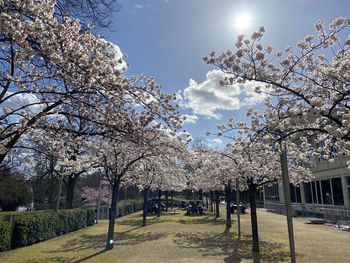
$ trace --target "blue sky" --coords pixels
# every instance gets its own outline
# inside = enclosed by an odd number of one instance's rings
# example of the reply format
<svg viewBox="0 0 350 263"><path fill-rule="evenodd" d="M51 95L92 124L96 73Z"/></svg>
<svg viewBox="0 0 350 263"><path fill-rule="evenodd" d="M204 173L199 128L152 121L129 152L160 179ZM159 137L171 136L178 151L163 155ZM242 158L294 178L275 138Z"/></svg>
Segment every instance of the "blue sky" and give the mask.
<svg viewBox="0 0 350 263"><path fill-rule="evenodd" d="M182 109L183 114L191 115L194 122L185 124L185 129L191 133L194 139L207 137L203 134L206 130L215 131L217 123L225 123L230 115L239 120L244 119L244 113L249 103L255 102L254 107L261 108L260 99L249 91L245 93L237 88L227 89L219 94L213 93L219 86L216 80L220 78L220 72L212 71L214 68L204 63L202 58L207 55L213 50L220 52L233 48L239 30L235 26L235 19L243 13L249 15L251 19L248 27L243 31L248 35L259 27L264 25L266 32L262 42L271 44L276 50L282 50L288 46L295 46L305 35L314 33L313 26L315 22L321 20L327 24L335 18L341 16L345 17L349 15L350 1L346 0L262 0L256 1L214 0L119 0L122 4L122 9L114 17L112 27L107 31L102 32L103 37L118 45L122 51L128 55L127 62L130 66L125 75L142 74L155 77L158 83L162 84L165 92L180 92L187 107Z"/></svg>

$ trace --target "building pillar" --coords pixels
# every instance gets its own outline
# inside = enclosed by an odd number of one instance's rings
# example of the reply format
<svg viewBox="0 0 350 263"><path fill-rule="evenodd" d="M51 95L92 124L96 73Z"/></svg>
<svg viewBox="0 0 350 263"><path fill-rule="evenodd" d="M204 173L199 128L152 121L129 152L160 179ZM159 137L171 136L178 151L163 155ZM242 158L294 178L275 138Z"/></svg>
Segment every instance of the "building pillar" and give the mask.
<svg viewBox="0 0 350 263"><path fill-rule="evenodd" d="M344 201L344 205L346 209L350 209L350 204L349 195L348 190L349 192L349 187L347 186L347 182L346 175L342 175L341 177L342 185L343 195ZM349 174L348 176L350 176Z"/></svg>
<svg viewBox="0 0 350 263"><path fill-rule="evenodd" d="M301 202L301 204L305 204L306 203L305 200L304 183L300 183L299 187L300 187Z"/></svg>

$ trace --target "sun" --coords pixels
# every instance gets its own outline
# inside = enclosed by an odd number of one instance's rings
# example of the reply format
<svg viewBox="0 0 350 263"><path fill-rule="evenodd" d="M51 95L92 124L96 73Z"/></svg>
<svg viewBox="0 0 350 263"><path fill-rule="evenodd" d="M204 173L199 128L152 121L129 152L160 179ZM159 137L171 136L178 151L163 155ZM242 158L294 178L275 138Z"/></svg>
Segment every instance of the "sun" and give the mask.
<svg viewBox="0 0 350 263"><path fill-rule="evenodd" d="M251 16L245 13L241 13L243 14L238 15L235 20L235 28L241 32L242 32L248 28L250 24L251 20Z"/></svg>

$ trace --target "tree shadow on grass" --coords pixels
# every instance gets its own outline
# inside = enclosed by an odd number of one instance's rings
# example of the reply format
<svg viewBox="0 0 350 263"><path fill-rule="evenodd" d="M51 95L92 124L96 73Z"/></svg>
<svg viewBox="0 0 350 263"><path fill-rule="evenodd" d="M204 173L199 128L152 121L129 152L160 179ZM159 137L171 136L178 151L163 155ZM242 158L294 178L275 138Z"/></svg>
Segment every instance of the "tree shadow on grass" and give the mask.
<svg viewBox="0 0 350 263"><path fill-rule="evenodd" d="M142 225L142 214L134 214L136 215L129 216L125 218L122 218L115 223L118 225L123 225L133 227ZM146 225L149 225L157 223L161 223L165 221L163 217L167 215L161 215L161 217L157 217L157 215L148 215L146 221Z"/></svg>
<svg viewBox="0 0 350 263"><path fill-rule="evenodd" d="M251 236L244 239L245 240L240 240L236 239L234 243L233 250L231 247L231 252L224 260L224 262L229 263L241 262L242 260L252 259L254 263L267 262L271 263L276 262L288 261L289 257L289 252L285 244L277 243L273 243L264 241L260 241L260 252L256 252L252 251L252 244Z"/></svg>
<svg viewBox="0 0 350 263"><path fill-rule="evenodd" d="M243 260L253 260L254 263L263 262L279 262L288 260L289 256L288 248L285 244L260 241L261 252L259 253L251 251L252 248L251 243L251 236L246 236L240 240L233 237L229 230L227 227L223 233L212 232L198 233L188 233L184 232L176 234L176 238L174 241L180 248L192 248L196 249L204 256L210 257L211 256L226 256L223 262L230 263L240 262Z"/></svg>
<svg viewBox="0 0 350 263"><path fill-rule="evenodd" d="M27 262L33 263L56 262L60 263L63 262L71 262L75 263L84 262L101 254L105 252L105 245L107 234L94 235L84 234L71 240L57 249L53 249L48 251L48 253L56 254L59 253L72 253L93 248L96 252L79 259L69 259L65 257L56 256L56 255L44 260L33 260ZM132 232L142 227L136 227L123 232L115 233L115 246L134 246L146 242L159 240L167 235L164 233L160 233L144 232L146 233Z"/></svg>
<svg viewBox="0 0 350 263"><path fill-rule="evenodd" d="M87 256L78 260L73 261L73 263L79 263L84 262L103 253L107 251L108 250L104 249L102 250Z"/></svg>
<svg viewBox="0 0 350 263"><path fill-rule="evenodd" d="M140 233L128 233L124 232L119 234L116 237L116 245L123 246L133 246L141 244L145 242L155 241L165 237L168 235L165 233L150 232Z"/></svg>
<svg viewBox="0 0 350 263"><path fill-rule="evenodd" d="M220 225L224 225L226 224L226 220L223 218L218 217L218 218L213 217L209 215L207 216L192 216L194 217L189 216L188 219L180 219L178 222L182 224L203 224Z"/></svg>

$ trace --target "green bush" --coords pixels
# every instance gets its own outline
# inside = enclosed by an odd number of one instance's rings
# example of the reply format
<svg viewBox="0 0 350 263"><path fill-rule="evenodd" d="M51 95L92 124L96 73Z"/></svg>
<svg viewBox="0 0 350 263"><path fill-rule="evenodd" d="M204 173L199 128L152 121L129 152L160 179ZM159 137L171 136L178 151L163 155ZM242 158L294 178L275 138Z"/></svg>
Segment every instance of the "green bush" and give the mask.
<svg viewBox="0 0 350 263"><path fill-rule="evenodd" d="M122 200L118 205L118 209L117 214L118 216L122 216L130 214L143 209L143 203L142 201L130 202L124 203Z"/></svg>
<svg viewBox="0 0 350 263"><path fill-rule="evenodd" d="M90 226L94 224L95 222L95 210L93 209L88 209L86 210L87 220L87 226Z"/></svg>
<svg viewBox="0 0 350 263"><path fill-rule="evenodd" d="M87 210L77 209L74 209L70 210L63 210L59 211L58 216L58 228L56 228L56 234L58 235L66 233L80 229L86 226L87 226Z"/></svg>
<svg viewBox="0 0 350 263"><path fill-rule="evenodd" d="M9 249L10 249L10 240L11 230L10 225L9 223L4 221L0 221L0 252L5 251Z"/></svg>
<svg viewBox="0 0 350 263"><path fill-rule="evenodd" d="M90 209L85 210L83 209L73 209L69 210L62 210L58 212L52 211L36 213L24 213L16 216L13 237L14 241L13 244L13 248L29 245L49 239L57 235L59 235L80 229L90 225L94 224L94 210Z"/></svg>

